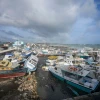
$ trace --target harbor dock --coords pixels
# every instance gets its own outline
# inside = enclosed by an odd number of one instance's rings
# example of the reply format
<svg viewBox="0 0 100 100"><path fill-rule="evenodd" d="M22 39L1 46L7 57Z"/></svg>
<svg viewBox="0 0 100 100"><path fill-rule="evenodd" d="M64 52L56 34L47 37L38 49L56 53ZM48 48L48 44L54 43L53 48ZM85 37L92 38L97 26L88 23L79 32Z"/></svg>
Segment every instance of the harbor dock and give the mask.
<svg viewBox="0 0 100 100"><path fill-rule="evenodd" d="M10 49L1 51L0 50L0 54L3 54L9 52L15 51L17 49Z"/></svg>
<svg viewBox="0 0 100 100"><path fill-rule="evenodd" d="M41 54L36 56L40 57L38 56L43 56L45 57L48 56L46 57L51 56L65 56L65 54Z"/></svg>

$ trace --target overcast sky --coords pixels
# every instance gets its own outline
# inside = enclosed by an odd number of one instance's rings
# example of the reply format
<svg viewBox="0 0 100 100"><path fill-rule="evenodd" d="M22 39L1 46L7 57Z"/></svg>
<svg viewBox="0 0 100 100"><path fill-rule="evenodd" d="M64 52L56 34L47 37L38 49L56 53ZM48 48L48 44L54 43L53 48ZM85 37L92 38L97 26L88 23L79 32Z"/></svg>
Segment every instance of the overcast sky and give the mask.
<svg viewBox="0 0 100 100"><path fill-rule="evenodd" d="M30 42L41 42L58 43L62 43L66 44L71 43L71 44L75 43L82 44L90 44L88 43L95 44L99 44L100 42L100 0L0 0L0 40L4 41L8 41L19 40Z"/></svg>

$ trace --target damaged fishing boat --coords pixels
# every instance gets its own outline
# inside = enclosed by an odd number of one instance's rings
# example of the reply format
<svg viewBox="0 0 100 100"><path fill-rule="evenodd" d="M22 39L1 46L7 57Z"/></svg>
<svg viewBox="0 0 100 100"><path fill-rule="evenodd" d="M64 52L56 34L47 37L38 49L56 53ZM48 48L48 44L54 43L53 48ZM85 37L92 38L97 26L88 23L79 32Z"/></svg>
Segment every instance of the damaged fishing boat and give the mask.
<svg viewBox="0 0 100 100"><path fill-rule="evenodd" d="M27 70L27 73L29 73L36 70L37 68L38 59L37 56L33 55L32 55L25 61L24 68L28 69Z"/></svg>
<svg viewBox="0 0 100 100"><path fill-rule="evenodd" d="M67 84L72 86L87 93L90 93L95 91L99 85L99 81L96 79L89 76L90 71L88 71L79 66L71 66L61 65L58 65L54 66L49 66L49 70L55 77L64 82L67 83Z"/></svg>
<svg viewBox="0 0 100 100"><path fill-rule="evenodd" d="M21 66L17 63L15 63L15 64L7 60L3 60L1 61L0 62L0 78L11 78L23 76L26 74L26 70L27 69L23 68L23 66Z"/></svg>

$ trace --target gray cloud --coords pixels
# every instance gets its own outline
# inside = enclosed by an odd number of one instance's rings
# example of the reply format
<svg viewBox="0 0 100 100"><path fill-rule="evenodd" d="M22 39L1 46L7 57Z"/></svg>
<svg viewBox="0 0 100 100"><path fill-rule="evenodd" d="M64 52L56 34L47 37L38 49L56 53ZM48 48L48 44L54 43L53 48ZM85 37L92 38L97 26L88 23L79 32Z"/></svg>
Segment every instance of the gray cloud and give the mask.
<svg viewBox="0 0 100 100"><path fill-rule="evenodd" d="M6 37L3 35L1 36L0 37L0 41L5 42L11 41L11 42L15 40L10 37Z"/></svg>
<svg viewBox="0 0 100 100"><path fill-rule="evenodd" d="M11 37L15 36L13 37L20 38L24 38L24 37L11 31L0 30L2 32L6 34L6 35L10 35Z"/></svg>
<svg viewBox="0 0 100 100"><path fill-rule="evenodd" d="M97 12L96 13L96 8L94 2L94 0L84 0L86 1L80 0L19 0L0 0L0 25L12 26L24 29L31 30L30 32L34 35L35 34L41 41L41 39L45 39L47 41L53 41L56 39L58 42L59 40L61 41L65 38L67 38L69 33L72 28L72 27L79 17L94 17L94 16ZM11 32L6 33L9 34L14 35L18 36L17 35ZM20 37L19 34L18 37Z"/></svg>
<svg viewBox="0 0 100 100"><path fill-rule="evenodd" d="M80 14L84 17L96 17L97 11L96 6L94 2L94 0L84 0L87 2L85 2L81 5L81 9Z"/></svg>

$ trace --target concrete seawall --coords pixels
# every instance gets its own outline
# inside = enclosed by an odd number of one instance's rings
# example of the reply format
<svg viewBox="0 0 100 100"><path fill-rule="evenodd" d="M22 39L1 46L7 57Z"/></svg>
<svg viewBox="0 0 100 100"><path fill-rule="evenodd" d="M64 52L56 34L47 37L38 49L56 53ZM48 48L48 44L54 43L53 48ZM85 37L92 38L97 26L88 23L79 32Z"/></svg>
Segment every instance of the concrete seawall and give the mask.
<svg viewBox="0 0 100 100"><path fill-rule="evenodd" d="M100 92L96 92L91 94L79 96L71 98L63 99L64 100L100 100Z"/></svg>
<svg viewBox="0 0 100 100"><path fill-rule="evenodd" d="M0 54L3 54L9 52L17 50L15 49L10 49L6 50L0 51Z"/></svg>

